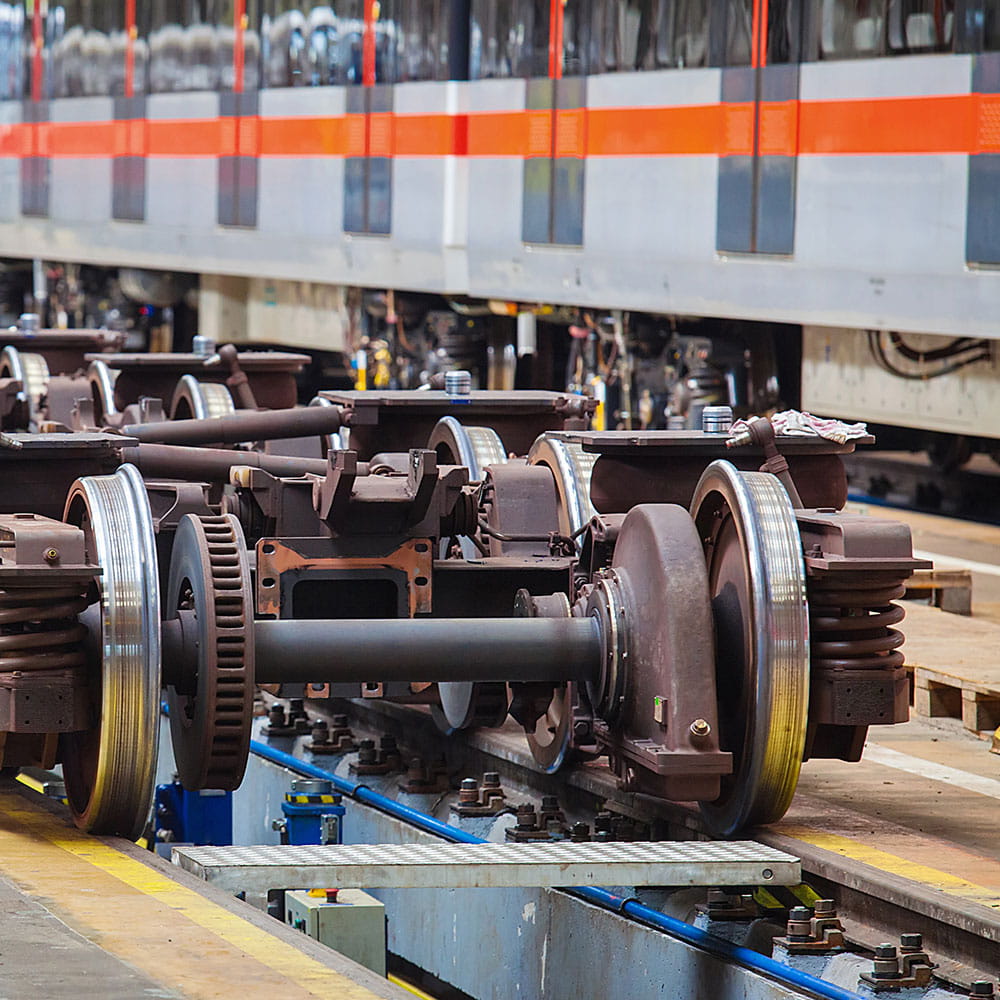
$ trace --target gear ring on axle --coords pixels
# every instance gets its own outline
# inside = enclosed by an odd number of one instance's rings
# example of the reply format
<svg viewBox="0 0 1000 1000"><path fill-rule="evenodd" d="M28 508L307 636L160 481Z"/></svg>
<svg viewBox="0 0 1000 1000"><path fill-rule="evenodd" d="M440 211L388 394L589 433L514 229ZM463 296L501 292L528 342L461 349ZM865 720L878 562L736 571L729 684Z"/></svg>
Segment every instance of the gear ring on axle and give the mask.
<svg viewBox="0 0 1000 1000"><path fill-rule="evenodd" d="M192 612L198 639L196 672L167 689L172 741L179 777L185 788L235 790L241 783L248 759L251 730L254 682L253 605L245 541L239 522L233 515L202 516L190 514L183 517L176 532L165 603L167 613Z"/></svg>
<svg viewBox="0 0 1000 1000"><path fill-rule="evenodd" d="M146 823L151 807L156 766L160 704L160 607L157 563L152 519L144 483L135 466L123 465L114 475L85 477L74 483L67 500L63 520L84 530L87 559L103 568L98 581L100 600L82 613L81 619L87 626L88 681L94 724L90 730L62 735L61 751L68 801L76 824L87 832L138 838Z"/></svg>
<svg viewBox="0 0 1000 1000"><path fill-rule="evenodd" d="M718 460L704 470L690 506L704 546L716 636L716 666L721 746L734 754L734 774L723 779L721 797L700 807L709 828L715 835L730 836L742 827L775 822L786 812L794 795L805 746L809 698L810 649L806 582L797 523L790 500L779 480L768 474L738 471L730 462Z"/></svg>

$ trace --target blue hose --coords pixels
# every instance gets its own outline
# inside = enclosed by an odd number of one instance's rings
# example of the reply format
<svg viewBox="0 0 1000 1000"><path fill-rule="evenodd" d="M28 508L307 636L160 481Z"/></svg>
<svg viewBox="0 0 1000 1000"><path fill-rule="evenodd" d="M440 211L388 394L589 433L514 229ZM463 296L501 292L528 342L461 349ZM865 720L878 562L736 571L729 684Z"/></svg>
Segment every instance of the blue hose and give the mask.
<svg viewBox="0 0 1000 1000"><path fill-rule="evenodd" d="M804 972L789 967L749 949L728 942L691 925L635 901L595 887L579 887L567 891L594 905L623 914L707 952L772 978L830 1000L859 1000L859 995ZM454 826L447 824L376 792L363 784L351 782L321 768L258 741L251 741L251 751L261 757L306 776L329 780L337 792L351 797L359 802L402 820L424 831L454 842L474 844L486 841Z"/></svg>

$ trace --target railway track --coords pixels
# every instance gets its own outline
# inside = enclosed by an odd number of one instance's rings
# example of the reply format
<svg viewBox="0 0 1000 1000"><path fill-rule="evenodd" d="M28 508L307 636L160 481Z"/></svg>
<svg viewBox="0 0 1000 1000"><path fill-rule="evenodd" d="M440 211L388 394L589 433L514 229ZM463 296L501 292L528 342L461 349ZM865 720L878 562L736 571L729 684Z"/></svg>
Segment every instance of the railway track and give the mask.
<svg viewBox="0 0 1000 1000"><path fill-rule="evenodd" d="M949 759L986 749L966 733L937 729L919 721L908 724L901 742L870 742L871 762L851 766L825 761L806 763L795 804L781 823L752 832L756 839L801 858L807 886L792 894L781 890L759 898L766 937L783 933L788 908L820 898L833 899L844 925L846 943L860 955L869 956L879 944L918 932L937 966L935 977L947 988L968 990L974 981L1000 977L1000 851L990 846L1000 782L973 773L969 781L977 791L944 782L929 762L898 747L939 740ZM498 772L512 813L498 824L515 825L514 805L555 795L568 823L612 824L615 838L692 839L706 836L695 808L620 791L611 773L600 762L583 762L554 775L539 774L516 729L470 732L444 740L428 715L388 704L354 702L349 707L357 738L395 739L406 762L415 758L425 767L443 755L452 787L462 778ZM347 778L352 758L313 757L305 748L308 738L269 740L261 734L258 741ZM657 894L636 890L636 897L682 921L693 918L695 898L691 893ZM359 779L378 792L404 800L399 772ZM448 823L456 793L443 791L423 801L428 813ZM946 828L943 817L962 814L967 822Z"/></svg>

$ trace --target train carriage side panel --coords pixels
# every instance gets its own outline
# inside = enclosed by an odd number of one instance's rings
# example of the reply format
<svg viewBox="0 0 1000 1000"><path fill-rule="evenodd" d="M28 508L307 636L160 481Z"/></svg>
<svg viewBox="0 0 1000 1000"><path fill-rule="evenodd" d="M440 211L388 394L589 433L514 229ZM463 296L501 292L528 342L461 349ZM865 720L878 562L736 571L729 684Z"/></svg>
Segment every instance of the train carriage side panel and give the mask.
<svg viewBox="0 0 1000 1000"><path fill-rule="evenodd" d="M79 97L55 100L50 103L48 147L51 154L50 175L49 215L55 220L74 226L106 225L112 214L112 155L115 141L112 99L100 97Z"/></svg>

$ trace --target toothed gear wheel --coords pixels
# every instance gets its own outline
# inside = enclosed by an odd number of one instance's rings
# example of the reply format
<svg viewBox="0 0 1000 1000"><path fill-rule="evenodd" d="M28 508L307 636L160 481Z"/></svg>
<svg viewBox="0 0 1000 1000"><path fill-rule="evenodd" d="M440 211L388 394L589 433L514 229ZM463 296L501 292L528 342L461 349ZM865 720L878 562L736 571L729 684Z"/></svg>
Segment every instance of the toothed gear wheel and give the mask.
<svg viewBox="0 0 1000 1000"><path fill-rule="evenodd" d="M185 788L234 790L240 785L248 760L254 685L254 648L251 635L253 606L246 547L240 524L233 515L200 516L188 513L181 521L175 537L167 593L166 611L193 611L199 637L197 675L168 690L172 739L179 777Z"/></svg>

